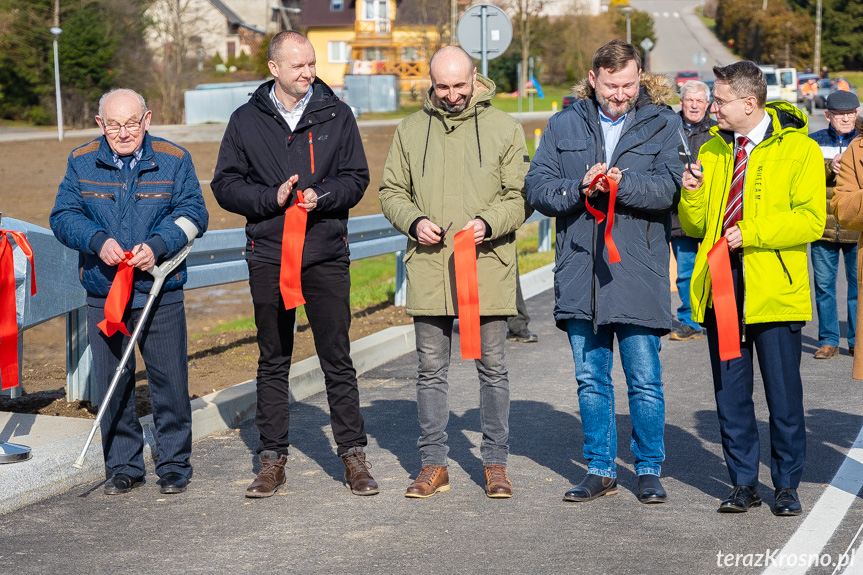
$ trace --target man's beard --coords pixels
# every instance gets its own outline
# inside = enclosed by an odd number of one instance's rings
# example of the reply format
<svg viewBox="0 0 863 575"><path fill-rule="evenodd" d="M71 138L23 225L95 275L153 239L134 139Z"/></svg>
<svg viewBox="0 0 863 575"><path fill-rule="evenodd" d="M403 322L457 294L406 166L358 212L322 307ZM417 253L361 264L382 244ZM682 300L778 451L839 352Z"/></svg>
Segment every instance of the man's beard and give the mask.
<svg viewBox="0 0 863 575"><path fill-rule="evenodd" d="M454 105L450 104L444 99L439 99L440 107L444 109L448 113L458 113L463 111L468 105L472 98L473 94L473 88L470 93L459 103Z"/></svg>
<svg viewBox="0 0 863 575"><path fill-rule="evenodd" d="M614 103L602 96L597 91L596 96L597 100L604 112L611 117L619 118L626 114L633 109L637 101L638 93L637 93L629 100L622 104Z"/></svg>

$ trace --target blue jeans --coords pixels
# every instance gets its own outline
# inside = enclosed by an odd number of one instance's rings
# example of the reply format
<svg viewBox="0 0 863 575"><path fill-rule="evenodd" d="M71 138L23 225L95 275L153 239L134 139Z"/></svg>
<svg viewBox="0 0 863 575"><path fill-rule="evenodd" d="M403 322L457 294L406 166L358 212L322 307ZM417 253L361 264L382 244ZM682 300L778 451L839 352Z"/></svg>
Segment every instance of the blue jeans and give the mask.
<svg viewBox="0 0 863 575"><path fill-rule="evenodd" d="M700 240L689 237L671 237L671 244L672 251L677 265L677 277L676 284L681 302L681 306L677 310L677 318L681 324L689 326L697 331L701 331L701 326L692 320L690 300L690 282L692 274Z"/></svg>
<svg viewBox="0 0 863 575"><path fill-rule="evenodd" d="M845 273L848 286L847 293L847 340L850 347L855 345L857 306L857 244L841 243L819 240L811 244L811 258L813 267L818 328L819 345L831 345L838 348L840 339L836 292L836 282L839 264L839 254L843 254Z"/></svg>
<svg viewBox="0 0 863 575"><path fill-rule="evenodd" d="M447 429L449 417L448 394L448 372L450 361L454 316L415 316L414 321L418 356L417 405L421 433L417 445L421 454L422 466L448 466ZM505 363L505 353L507 322L505 317L480 317L481 359L475 360L480 384L479 405L482 434L480 450L484 466L497 465L507 466L510 399L508 373Z"/></svg>
<svg viewBox="0 0 863 575"><path fill-rule="evenodd" d="M565 321L574 357L580 411L584 435L583 454L588 463L588 473L608 477L616 477L617 436L613 386L611 376L613 357L613 337L617 335L623 369L627 380L632 432L630 447L635 457L635 470L637 475L660 475L660 464L664 459L664 425L665 421L662 370L659 358L661 344L658 330L634 325L623 324L601 325L594 334L592 321L571 319Z"/></svg>

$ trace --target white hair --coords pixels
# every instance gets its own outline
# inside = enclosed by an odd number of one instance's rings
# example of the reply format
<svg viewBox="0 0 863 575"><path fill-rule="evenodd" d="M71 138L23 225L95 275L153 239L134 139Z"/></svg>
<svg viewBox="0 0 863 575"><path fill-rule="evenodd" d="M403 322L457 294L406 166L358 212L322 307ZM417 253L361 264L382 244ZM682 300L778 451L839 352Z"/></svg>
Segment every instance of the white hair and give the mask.
<svg viewBox="0 0 863 575"><path fill-rule="evenodd" d="M135 95L140 101L143 114L148 110L144 97L133 90L124 88L115 88L103 94L99 101L98 110L98 115L102 118L104 118L104 104L111 95L121 92L127 92Z"/></svg>
<svg viewBox="0 0 863 575"><path fill-rule="evenodd" d="M695 80L689 80L682 85L680 89L680 97L681 101L685 97L687 93L701 91L704 95L706 101L710 102L710 94L711 94L709 86L703 82Z"/></svg>

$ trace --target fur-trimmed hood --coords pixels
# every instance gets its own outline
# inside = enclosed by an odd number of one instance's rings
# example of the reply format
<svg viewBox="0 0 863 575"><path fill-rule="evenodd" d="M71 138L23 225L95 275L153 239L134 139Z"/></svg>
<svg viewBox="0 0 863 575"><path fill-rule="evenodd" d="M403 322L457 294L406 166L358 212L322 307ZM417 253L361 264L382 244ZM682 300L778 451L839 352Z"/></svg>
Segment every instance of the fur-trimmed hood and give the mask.
<svg viewBox="0 0 863 575"><path fill-rule="evenodd" d="M664 106L668 105L677 93L674 83L665 75L642 72L640 79L640 84L641 88L639 96L639 101L638 105L642 105L642 102L645 95L649 98L649 102L655 105ZM572 93L576 98L583 99L595 99L595 89L591 86L588 78L585 78L572 87Z"/></svg>

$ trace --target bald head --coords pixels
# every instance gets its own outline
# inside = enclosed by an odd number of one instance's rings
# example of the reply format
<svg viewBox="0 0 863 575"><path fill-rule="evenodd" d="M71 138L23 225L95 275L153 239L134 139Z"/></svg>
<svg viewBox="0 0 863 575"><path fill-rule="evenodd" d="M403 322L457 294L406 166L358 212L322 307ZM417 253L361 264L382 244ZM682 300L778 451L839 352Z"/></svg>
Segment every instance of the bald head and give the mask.
<svg viewBox="0 0 863 575"><path fill-rule="evenodd" d="M432 100L435 105L450 113L457 113L463 111L468 105L473 94L473 86L476 79L476 69L470 57L462 48L454 46L448 46L436 51L430 63L430 75L433 89Z"/></svg>

